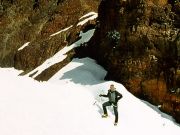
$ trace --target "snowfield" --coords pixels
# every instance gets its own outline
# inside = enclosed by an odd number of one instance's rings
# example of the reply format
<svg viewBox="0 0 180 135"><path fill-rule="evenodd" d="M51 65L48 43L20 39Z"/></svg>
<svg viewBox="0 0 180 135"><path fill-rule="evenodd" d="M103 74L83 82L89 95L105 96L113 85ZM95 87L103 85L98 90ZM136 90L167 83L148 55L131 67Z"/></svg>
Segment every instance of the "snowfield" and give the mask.
<svg viewBox="0 0 180 135"><path fill-rule="evenodd" d="M111 81L103 81L106 71L101 67L95 63L95 61L89 58L82 59L75 59L62 69L47 82L38 82L28 77L21 77L17 75L21 72L14 69L6 69L0 68L0 80L1 84L0 95L0 135L101 135L99 134L106 135L118 134L125 135L151 135L155 134L172 135L179 135L180 131L180 126L174 122L171 117L155 110L147 104L138 99L128 92L121 84ZM119 92L122 93L123 97L119 102L118 106L119 116L119 121L118 126L113 126L114 116L111 107L109 107L109 117L105 119L101 118L102 111L101 104L107 99L97 96L101 93L106 93L109 87L108 86L113 83Z"/></svg>

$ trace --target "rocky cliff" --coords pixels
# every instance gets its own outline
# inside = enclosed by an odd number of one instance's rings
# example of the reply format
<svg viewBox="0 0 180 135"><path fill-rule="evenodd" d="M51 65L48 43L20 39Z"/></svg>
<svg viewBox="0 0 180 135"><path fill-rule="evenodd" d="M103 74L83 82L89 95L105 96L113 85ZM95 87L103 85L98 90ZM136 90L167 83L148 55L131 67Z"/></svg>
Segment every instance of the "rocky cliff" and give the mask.
<svg viewBox="0 0 180 135"><path fill-rule="evenodd" d="M79 21L79 18L85 14L92 11L97 11L99 0L45 0L1 0L0 5L0 59L0 66L6 67L13 66L17 68L17 69L21 69L27 72L33 69L44 62L47 59L52 56L65 46L75 41L79 38L78 36L79 32L86 26L76 26ZM69 27L74 26L67 30L64 30L61 34L53 35L52 34ZM26 42L29 45L20 49ZM87 25L91 23L87 23Z"/></svg>
<svg viewBox="0 0 180 135"><path fill-rule="evenodd" d="M79 48L78 52L86 52L86 55L90 50L89 56L95 59L109 71L105 79L111 80L115 80L124 84L129 91L138 97L149 101L154 104L159 105L160 109L172 115L180 122L180 71L180 20L180 16L179 12L180 8L180 2L176 1L160 0L104 0L100 3L98 11L99 15L97 22L96 30L94 35L86 48ZM79 57L85 54L79 53Z"/></svg>

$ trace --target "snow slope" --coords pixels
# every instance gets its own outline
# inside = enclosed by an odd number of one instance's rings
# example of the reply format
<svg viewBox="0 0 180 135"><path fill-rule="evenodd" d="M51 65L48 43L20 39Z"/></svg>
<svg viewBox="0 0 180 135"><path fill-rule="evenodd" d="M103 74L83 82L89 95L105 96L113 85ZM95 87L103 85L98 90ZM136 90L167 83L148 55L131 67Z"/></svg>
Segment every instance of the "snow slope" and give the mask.
<svg viewBox="0 0 180 135"><path fill-rule="evenodd" d="M38 82L30 78L17 76L20 72L13 69L0 69L1 78L0 79L1 84L0 95L0 135L101 135L99 134L106 135L118 134L125 135L150 135L154 134L173 135L179 135L180 131L180 127L172 121L170 115L166 118L162 117L162 114L154 110L146 104L129 93L121 84L110 81L106 82L102 80L107 72L103 68L96 64L94 60L87 58L82 59L75 59L61 70L47 82ZM101 93L106 93L109 85L113 83L124 98L119 101L119 123L117 127L113 126L114 118L111 107L109 109L109 116L106 120L101 118L102 109L100 104L106 100L97 96ZM97 101L95 105L95 101Z"/></svg>

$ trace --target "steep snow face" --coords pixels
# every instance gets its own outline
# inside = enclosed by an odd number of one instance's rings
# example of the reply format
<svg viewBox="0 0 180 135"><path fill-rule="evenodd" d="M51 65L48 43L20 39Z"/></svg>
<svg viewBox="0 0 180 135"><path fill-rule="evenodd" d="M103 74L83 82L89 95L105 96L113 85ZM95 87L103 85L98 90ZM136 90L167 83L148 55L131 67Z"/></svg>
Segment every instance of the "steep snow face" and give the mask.
<svg viewBox="0 0 180 135"><path fill-rule="evenodd" d="M175 124L170 116L163 117L165 115L156 111L151 107L135 97L126 90L121 84L111 81L107 82L103 81L106 72L103 68L96 64L94 60L87 58L82 59L75 59L58 72L55 76L51 78L49 82L42 82L40 83L30 78L17 76L20 71L16 71L13 69L0 69L1 78L0 79L1 84L0 95L0 134L3 135L97 135L101 134L106 135L114 134L131 135L145 135L159 134L168 135L179 135L180 131L179 125ZM113 83L119 92L122 93L123 97L119 102L118 106L119 116L119 121L118 126L114 127L113 123L114 121L114 115L111 107L108 108L109 117L106 119L101 119L102 111L101 104L108 99L98 97L99 93L107 93L110 84Z"/></svg>

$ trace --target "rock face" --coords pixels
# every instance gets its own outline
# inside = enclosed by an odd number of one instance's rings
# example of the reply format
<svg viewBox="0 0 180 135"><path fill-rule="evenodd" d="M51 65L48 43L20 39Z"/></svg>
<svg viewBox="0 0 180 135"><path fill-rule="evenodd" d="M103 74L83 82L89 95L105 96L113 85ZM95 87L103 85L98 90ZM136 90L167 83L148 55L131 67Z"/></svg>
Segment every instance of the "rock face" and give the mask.
<svg viewBox="0 0 180 135"><path fill-rule="evenodd" d="M25 71L29 71L33 69L44 62L48 58L52 56L66 45L74 42L78 37L78 33L82 30L81 26L77 27L70 28L70 29L54 36L49 36L52 34L59 31L71 26L72 25L76 26L78 22L80 17L85 14L92 11L97 11L99 0L46 0L48 1L40 0L1 0L0 5L0 59L0 66L5 67L13 66L17 68ZM23 49L18 51L18 50L22 45L28 42L30 42L28 46Z"/></svg>
<svg viewBox="0 0 180 135"><path fill-rule="evenodd" d="M102 0L98 10L99 17L94 36L88 44L88 46L83 48L79 48L78 52L84 52L95 59L108 70L108 74L105 79L111 79L123 83L130 92L139 97L147 100L156 105L161 105L160 109L174 116L179 123L180 115L180 95L179 90L180 86L179 80L180 76L179 72L180 64L179 50L180 46L180 33L179 20L180 16L179 11L179 7L180 3L178 1L158 0ZM80 57L84 54L79 53Z"/></svg>

